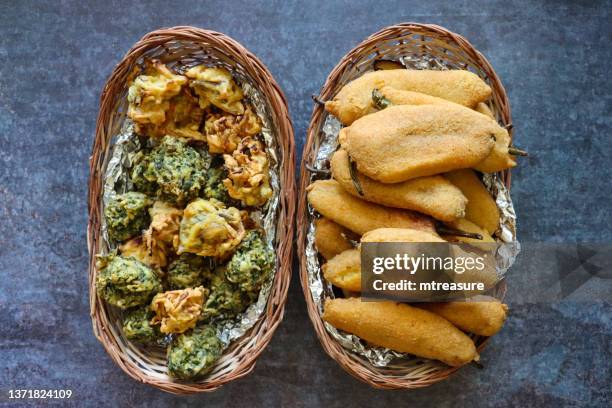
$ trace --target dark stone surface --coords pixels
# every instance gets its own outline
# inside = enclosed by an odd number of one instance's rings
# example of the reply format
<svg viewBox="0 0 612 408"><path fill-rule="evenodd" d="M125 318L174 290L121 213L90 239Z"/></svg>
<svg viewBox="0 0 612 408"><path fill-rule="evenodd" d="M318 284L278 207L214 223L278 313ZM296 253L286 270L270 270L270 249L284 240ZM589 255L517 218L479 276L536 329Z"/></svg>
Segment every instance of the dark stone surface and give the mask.
<svg viewBox="0 0 612 408"><path fill-rule="evenodd" d="M423 390L390 392L371 389L350 377L322 352L307 317L296 269L283 322L267 350L262 355L253 374L209 395L175 397L130 380L109 358L92 334L88 312L86 231L88 163L101 88L114 65L140 36L160 26L193 25L223 31L243 43L267 64L289 98L298 147L302 145L312 106L309 96L318 91L328 73L344 53L375 30L398 21L434 22L464 35L487 56L503 80L512 102L516 141L533 154L513 174L513 195L520 221L520 236L524 242L547 241L563 242L580 241L608 243L612 240L611 106L609 76L611 56L610 2L572 1L427 1L414 2L319 1L303 2L186 2L62 1L46 3L25 1L0 3L0 341L0 405L13 406L6 393L9 388L71 388L75 394L69 403L75 406L190 406L401 406L610 406L612 327L610 302L512 303L511 319L482 355L485 370L467 367L451 379Z"/></svg>

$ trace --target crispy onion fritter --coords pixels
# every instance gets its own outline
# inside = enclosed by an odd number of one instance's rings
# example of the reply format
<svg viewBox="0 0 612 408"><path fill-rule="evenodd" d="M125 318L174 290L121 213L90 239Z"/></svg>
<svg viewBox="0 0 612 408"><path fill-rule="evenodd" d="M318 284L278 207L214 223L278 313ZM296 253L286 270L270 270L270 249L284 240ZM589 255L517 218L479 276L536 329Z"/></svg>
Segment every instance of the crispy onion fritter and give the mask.
<svg viewBox="0 0 612 408"><path fill-rule="evenodd" d="M177 75L172 72L163 64L157 60L151 60L146 62L146 66L143 74L137 76L130 85L128 92L128 116L135 122L138 134L140 125L146 127L150 125L156 126L164 123L166 119L166 114L170 107L170 99L176 96L180 93L182 86L187 83L187 78L181 75Z"/></svg>
<svg viewBox="0 0 612 408"><path fill-rule="evenodd" d="M211 104L226 112L236 115L240 115L244 113L244 106L241 101L244 96L242 89L235 82L230 72L223 68L214 68L201 65L189 69L185 74L191 80L189 85L199 97L199 104L202 109L207 109Z"/></svg>
<svg viewBox="0 0 612 408"><path fill-rule="evenodd" d="M240 211L233 207L226 208L224 204L214 199L207 200L198 199L193 201L185 208L180 227L180 235L178 253L190 252L197 255L214 257L218 259L225 259L234 251L241 241L245 234L245 229L242 222Z"/></svg>
<svg viewBox="0 0 612 408"><path fill-rule="evenodd" d="M230 197L239 200L246 206L259 206L265 204L272 195L272 190L270 186L269 167L269 161L262 142L252 137L247 137L242 139L236 150L230 155L226 153L224 156L225 166L228 172L228 178L222 182L227 189Z"/></svg>
<svg viewBox="0 0 612 408"><path fill-rule="evenodd" d="M261 130L261 122L259 118L248 106L243 115L234 115L218 113L212 113L207 116L205 126L206 139L211 153L231 153L236 149L239 143L244 137L257 135Z"/></svg>
<svg viewBox="0 0 612 408"><path fill-rule="evenodd" d="M154 325L160 324L160 331L165 334L172 333L182 333L191 328L195 327L202 310L202 304L209 291L201 286L196 288L188 288L181 290L177 290L169 291L157 294L153 299L151 303L151 310L156 313L150 323Z"/></svg>

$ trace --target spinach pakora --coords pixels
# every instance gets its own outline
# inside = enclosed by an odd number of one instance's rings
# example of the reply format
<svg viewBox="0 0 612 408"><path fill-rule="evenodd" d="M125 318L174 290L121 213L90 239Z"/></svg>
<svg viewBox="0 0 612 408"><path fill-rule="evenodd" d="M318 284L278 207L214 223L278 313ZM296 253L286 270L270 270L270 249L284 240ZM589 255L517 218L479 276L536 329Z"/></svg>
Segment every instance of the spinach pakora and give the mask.
<svg viewBox="0 0 612 408"><path fill-rule="evenodd" d="M139 234L146 228L150 220L148 209L154 202L144 194L137 192L128 192L126 193L117 195L110 200L104 209L104 213L109 237L112 241L123 241Z"/></svg>
<svg viewBox="0 0 612 408"><path fill-rule="evenodd" d="M114 254L98 257L97 267L99 271L96 280L96 286L98 294L108 303L123 309L146 304L157 293L162 291L162 286L160 280L154 270L134 258L127 258Z"/></svg>
<svg viewBox="0 0 612 408"><path fill-rule="evenodd" d="M183 253L169 265L166 279L171 289L182 289L190 287L195 287L207 284L210 280L212 274L209 259L189 253Z"/></svg>
<svg viewBox="0 0 612 408"><path fill-rule="evenodd" d="M182 140L167 136L147 154L140 152L135 158L135 163L131 173L131 179L137 190L168 202L183 205L190 200L199 196L200 190L204 188L206 177L206 171L204 159L197 150L189 146Z"/></svg>
<svg viewBox="0 0 612 408"><path fill-rule="evenodd" d="M161 340L163 336L158 327L151 324L150 322L154 315L149 309L148 307L141 307L130 311L126 314L123 320L122 330L126 337L130 340L145 344L153 344Z"/></svg>
<svg viewBox="0 0 612 408"><path fill-rule="evenodd" d="M205 327L198 327L188 332L178 335L168 348L167 358L168 366L168 372L172 377L180 379L190 379L200 377L210 371L215 362L221 357L221 353L223 349L223 344L216 335L216 331L213 327L207 326Z"/></svg>
<svg viewBox="0 0 612 408"><path fill-rule="evenodd" d="M249 231L228 263L225 275L229 281L237 285L241 291L248 293L252 296L257 295L262 285L270 274L275 262L274 253L267 246L258 232L254 231Z"/></svg>
<svg viewBox="0 0 612 408"><path fill-rule="evenodd" d="M210 293L204 305L202 313L202 320L209 321L219 318L233 318L246 309L250 303L249 298L245 293L241 292L238 286L228 281L225 275L226 271L226 267L218 267L215 270L211 280L210 289Z"/></svg>

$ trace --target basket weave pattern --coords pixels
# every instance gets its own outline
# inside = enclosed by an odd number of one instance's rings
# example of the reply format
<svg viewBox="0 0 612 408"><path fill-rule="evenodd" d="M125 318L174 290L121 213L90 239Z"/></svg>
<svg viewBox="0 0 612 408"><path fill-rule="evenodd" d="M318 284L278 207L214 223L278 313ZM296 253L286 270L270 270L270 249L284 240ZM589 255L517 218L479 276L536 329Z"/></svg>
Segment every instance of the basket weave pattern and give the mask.
<svg viewBox="0 0 612 408"><path fill-rule="evenodd" d="M135 44L113 71L102 92L92 155L90 160L88 246L90 259L89 268L90 311L95 335L101 342L113 360L132 378L174 394L187 394L213 390L252 371L256 360L269 342L276 328L282 319L291 273L293 222L295 212L294 135L285 97L269 71L254 55L237 42L221 33L190 27L174 27L150 32ZM164 351L141 348L125 339L122 335L114 313L95 292L95 256L100 246L100 230L102 215L101 195L105 170L110 157L113 137L118 134L126 117L127 107L127 79L134 68L146 59L156 58L171 67L190 66L200 64L223 66L250 79L266 99L278 145L279 155L279 177L281 190L278 204L277 233L275 243L278 260L278 267L264 313L252 328L241 338L232 343L210 373L204 379L193 382L173 381L167 377Z"/></svg>
<svg viewBox="0 0 612 408"><path fill-rule="evenodd" d="M468 69L487 82L492 88L492 97L488 104L500 124L508 129L511 135L512 128L510 107L505 90L496 74L486 58L471 45L466 39L439 26L414 23L404 23L384 28L372 35L358 45L342 58L329 75L319 95L321 100L330 100L344 85L368 71L372 71L374 61L381 59L399 60L401 56L423 56L434 57L455 69ZM321 344L328 355L339 363L342 368L355 377L377 388L393 389L425 387L445 379L458 369L433 361L417 358L409 365L398 367L374 367L365 359L343 348L326 330L319 310L312 298L308 285L308 276L306 260L303 256L300 263L300 278L306 300L309 315ZM320 104L315 104L309 126L301 164L299 203L297 219L297 233L298 253L305 253L307 228L310 222L306 197L306 188L311 181L310 174L305 166L314 162L322 140L322 129L327 113ZM485 346L487 338L477 336L473 337L479 351ZM506 171L500 175L509 189L510 186L510 172ZM506 287L501 287L502 294Z"/></svg>

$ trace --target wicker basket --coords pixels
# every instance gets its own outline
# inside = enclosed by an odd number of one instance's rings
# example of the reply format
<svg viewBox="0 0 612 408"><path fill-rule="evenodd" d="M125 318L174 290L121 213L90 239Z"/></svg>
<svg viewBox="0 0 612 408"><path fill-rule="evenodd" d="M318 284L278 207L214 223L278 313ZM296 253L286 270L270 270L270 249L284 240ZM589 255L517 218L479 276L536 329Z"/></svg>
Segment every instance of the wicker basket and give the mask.
<svg viewBox="0 0 612 408"><path fill-rule="evenodd" d="M269 71L254 55L237 42L223 34L191 27L175 27L155 31L148 34L135 44L113 71L102 92L92 155L90 159L88 245L90 259L89 268L89 283L91 314L94 332L112 358L128 375L137 380L175 394L187 394L213 390L252 371L256 360L269 342L283 315L291 273L293 222L295 211L295 161L293 128L289 116L285 97ZM279 153L279 175L281 191L278 205L277 234L275 243L279 266L272 287L264 314L244 336L231 344L209 375L196 382L180 382L169 379L166 373L165 359L157 352L141 348L123 338L120 330L111 318L105 302L97 296L95 288L95 254L99 249L102 211L101 192L106 165L110 155L113 136L118 133L124 121L127 109L126 94L126 79L135 65L141 63L144 58L154 57L171 66L197 63L222 65L250 79L266 99L277 140Z"/></svg>
<svg viewBox="0 0 612 408"><path fill-rule="evenodd" d="M400 56L413 55L423 55L436 57L457 69L468 69L486 81L492 87L493 95L488 104L500 123L511 132L511 113L506 93L498 77L485 57L475 49L466 39L439 26L414 23L404 23L385 28L372 35L351 50L336 66L329 75L320 93L319 100L329 100L347 83L373 68L374 61L381 59L398 60ZM310 318L324 350L348 372L355 377L377 388L393 389L425 387L445 379L458 369L425 359L415 358L414 363L408 368L375 367L363 358L343 348L326 330L319 311L312 298L308 285L306 259L302 256L300 268L300 276ZM320 104L315 104L307 134L302 160L298 215L298 253L304 254L306 245L306 233L310 222L305 190L312 178L305 166L313 163L321 142L321 130L328 114ZM485 346L487 338L477 336L473 338L479 351ZM501 176L506 185L510 188L510 172L503 172ZM505 286L499 289L503 293Z"/></svg>

